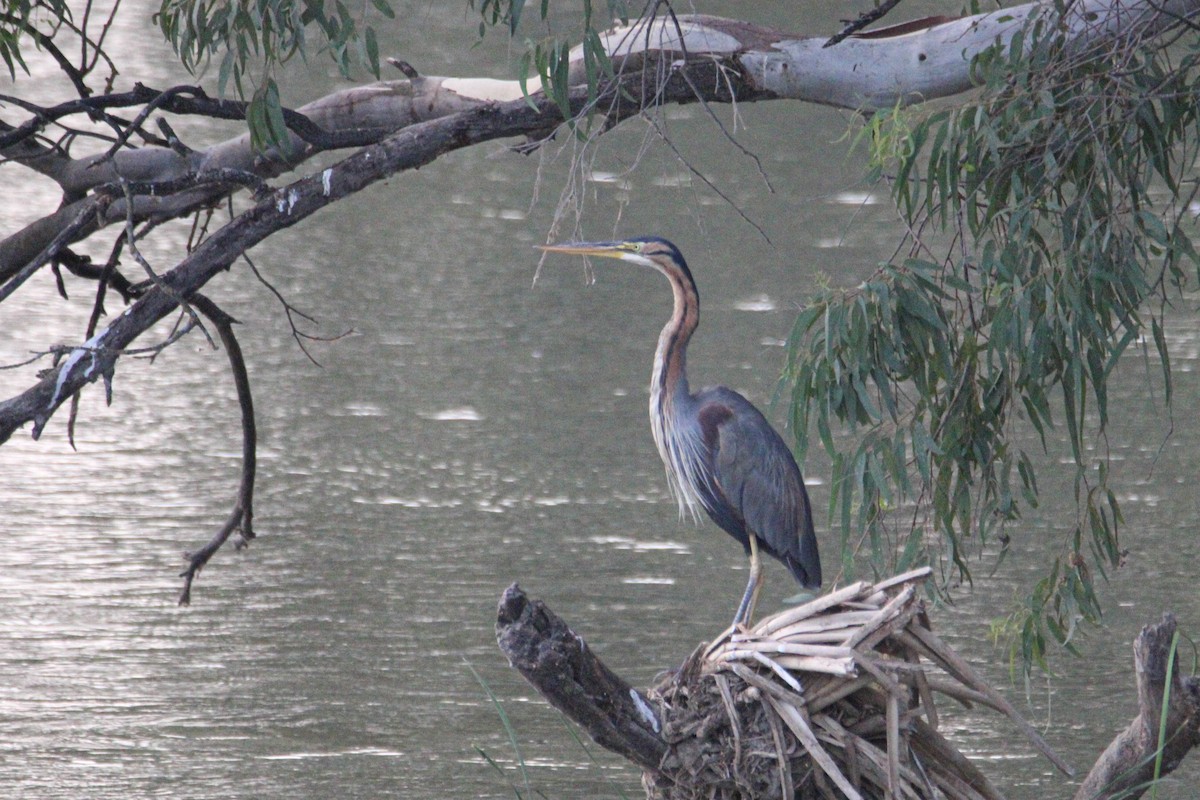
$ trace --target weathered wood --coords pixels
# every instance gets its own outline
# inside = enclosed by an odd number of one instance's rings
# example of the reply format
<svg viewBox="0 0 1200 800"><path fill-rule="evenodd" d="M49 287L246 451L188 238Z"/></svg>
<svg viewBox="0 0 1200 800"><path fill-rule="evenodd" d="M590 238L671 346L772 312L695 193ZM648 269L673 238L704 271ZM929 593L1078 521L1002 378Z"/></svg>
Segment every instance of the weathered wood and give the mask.
<svg viewBox="0 0 1200 800"><path fill-rule="evenodd" d="M497 630L499 643L515 667L555 706L584 727L598 742L643 766L648 796L665 800L770 800L794 797L920 798L924 800L989 800L1001 795L921 717L937 720L930 688L914 692L907 685L930 669L943 674L938 661L923 663L917 651L904 645L902 637L921 644L909 631L927 624L914 586L928 576L927 568L885 585L858 583L809 605L780 612L752 631L727 629L714 643L701 647L657 686L640 695L595 659L580 638L539 602L529 600L515 585L504 593ZM795 643L777 635L782 629L805 635L798 622L820 616L838 619L828 630L842 630L842 640L825 644ZM845 662L835 676L822 662ZM922 646L949 650L937 641ZM903 631L892 624L903 619ZM926 763L931 754L940 764Z"/></svg>
<svg viewBox="0 0 1200 800"><path fill-rule="evenodd" d="M610 670L593 654L584 641L540 601L529 599L516 583L503 593L499 606L496 632L498 644L513 666L553 705L582 726L596 742L647 769L656 770L667 752L667 745L660 736L661 726L655 711L645 697Z"/></svg>
<svg viewBox="0 0 1200 800"><path fill-rule="evenodd" d="M1102 41L1113 47L1158 36L1200 14L1200 0L1079 0L1061 11L1056 3L1037 1L961 18L932 17L848 38L829 48L827 36L793 34L743 21L700 15L666 15L609 30L599 37L623 76L646 69L651 78L621 88L649 105L660 101L722 103L789 98L855 110L872 110L960 94L974 88L973 58L996 43L1005 48L1027 20L1038 15L1055 16L1066 37L1080 49ZM418 76L409 67L403 79L340 90L288 113L304 125L292 127L290 147L263 158L251 148L248 133L204 149L184 153L165 147L142 147L76 159L24 139L0 146L0 155L50 177L62 186L66 203L56 212L0 240L0 280L7 280L48 246L57 234L80 215L82 195L101 184L118 180L159 182L219 169L243 170L265 178L277 176L324 150L377 143L395 130L487 106L522 101L526 91L537 96L542 88L536 77L527 81ZM213 185L204 191L136 199L133 212L137 218L181 216L229 194L236 187ZM177 86L159 110L230 118L232 103L207 99L196 89ZM125 202L118 199L105 214L90 216L86 235L125 216ZM549 117L532 121L518 133L541 138L560 120ZM683 75L689 91L681 97L661 96L662 82ZM587 82L581 47L572 51L571 85ZM128 105L158 94L140 85L128 95Z"/></svg>
<svg viewBox="0 0 1200 800"><path fill-rule="evenodd" d="M1023 718L1005 698L993 689L976 673L972 667L929 629L916 625L897 637L915 644L917 650L941 665L962 683L981 692L989 698L993 707L1001 709L1022 731L1041 753L1065 775L1071 776L1075 774L1073 768L1058 756L1035 728Z"/></svg>
<svg viewBox="0 0 1200 800"><path fill-rule="evenodd" d="M893 632L886 651L856 652L855 660L869 675L839 680L815 690L806 684L826 679L805 672L803 693L775 673L776 660L767 667L749 654L764 654L751 633L732 634L747 654L732 655L728 632L715 643L698 649L671 678L646 694L640 694L593 656L586 644L540 601L530 601L515 584L501 598L497 638L512 664L555 706L586 729L596 741L644 768L648 796L659 798L725 798L795 796L954 798L958 800L999 800L1001 795L980 771L935 729L937 716L930 697L954 684L956 697L995 708L1027 726L1003 698L983 682L965 662L912 615L909 629ZM1175 769L1190 750L1200 744L1200 680L1167 668L1176 622L1168 613L1160 624L1144 627L1135 644L1140 714L1107 748L1075 796L1075 800L1104 800L1141 797L1153 778L1160 715L1165 688L1170 687L1162 776ZM887 601L871 585L859 584L837 609L827 605L820 612L862 619L854 609L864 594L883 607ZM748 781L742 757L748 752L770 762L769 780ZM890 668L908 685L917 674L924 688L915 707L907 690L882 673ZM799 616L794 608L760 624L759 630L788 627ZM854 707L853 733L837 719L839 701ZM755 729L749 722L761 706L778 716ZM799 751L811 756L815 769L796 768ZM1065 766L1037 736L1034 741L1056 765ZM711 680L714 700L703 711L705 682ZM796 738L790 747L779 740L785 726ZM869 614L878 629L888 628L885 615ZM723 745L712 735L715 728L729 728ZM944 667L947 673L926 678L924 669ZM846 640L869 641L851 630ZM917 653L932 659L930 666L922 664ZM764 748L763 729L772 737Z"/></svg>
<svg viewBox="0 0 1200 800"><path fill-rule="evenodd" d="M1139 714L1106 748L1075 795L1075 800L1105 800L1118 797L1134 800L1145 793L1154 777L1156 757L1159 747L1159 731L1164 695L1167 703L1167 716L1160 777L1176 769L1186 754L1200 743L1200 677L1180 677L1177 661L1168 672L1169 655L1176 630L1176 619L1168 612L1161 622L1143 627L1134 644Z"/></svg>

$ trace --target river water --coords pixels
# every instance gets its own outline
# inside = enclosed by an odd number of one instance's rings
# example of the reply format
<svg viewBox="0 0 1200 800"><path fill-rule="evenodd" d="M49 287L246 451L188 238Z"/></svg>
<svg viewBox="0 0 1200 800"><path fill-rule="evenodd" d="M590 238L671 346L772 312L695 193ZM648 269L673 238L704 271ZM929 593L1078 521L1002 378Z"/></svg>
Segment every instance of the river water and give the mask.
<svg viewBox="0 0 1200 800"><path fill-rule="evenodd" d="M524 783L548 797L639 797L637 772L593 745L581 746L568 727L507 665L493 641L496 600L514 580L558 611L615 670L643 686L726 625L746 578L741 550L713 526L680 522L649 433L645 394L655 336L669 313L670 292L657 274L597 262L593 282L577 260L537 261L562 187L571 181L569 141L528 157L495 143L453 154L416 173L400 175L278 236L251 253L257 267L294 306L320 320L310 362L293 341L281 306L242 263L212 284L211 295L237 318L255 393L260 439L255 541L246 551L222 550L197 581L191 607L177 608L179 553L203 543L227 513L236 483L241 443L226 359L194 334L153 360L124 359L108 407L98 386L85 392L72 451L61 412L36 443L23 431L0 449L4 541L0 553L0 782L6 796L37 798L511 797ZM694 384L725 382L769 409L793 315L819 281L852 286L890 255L900 231L888 206L868 194L843 139L849 116L808 105L765 104L715 112L742 145L729 144L700 107L665 110L676 154L636 119L606 137L584 183L587 236L665 234L688 255L705 303L690 362ZM1014 684L987 628L1033 586L1071 517L1050 454L1042 480L1047 503L1018 526L1015 552L993 576L988 557L975 561L976 581L932 613L934 626L1016 702L1066 758L1084 769L1135 711L1130 643L1138 628L1172 609L1193 632L1200 617L1191 566L1197 558L1196 407L1200 326L1185 312L1171 324L1177 403L1173 422L1161 409L1154 369L1129 358L1120 375L1110 447L1127 522L1128 565L1102 584L1107 626L1081 638L1082 659L1055 655L1056 675ZM473 50L475 22L457 3L402 7L421 29L387 39L384 46L429 73L507 75L505 44L495 35ZM1013 799L1068 795L1070 785L996 716L946 710L943 725ZM51 276L42 275L0 309L0 361L81 338L92 288L71 281L71 302L56 299ZM143 43L124 78L163 85L182 79L136 26L115 33ZM817 451L804 464L829 572L837 538L826 519L828 461ZM6 234L55 203L52 185L0 198ZM146 247L156 266L169 268L188 234L181 224ZM324 66L295 78L297 105L340 84ZM1192 798L1199 770L1193 761L1171 779L1160 798ZM798 29L829 22L818 15L790 23L785 5L766 4L762 22ZM793 589L773 562L761 609L775 607ZM5 398L32 384L37 365L0 372ZM234 129L197 127L194 142L218 140ZM516 753L491 698L496 697L516 733ZM724 190L726 201L695 178L690 164ZM703 10L746 15L734 5Z"/></svg>

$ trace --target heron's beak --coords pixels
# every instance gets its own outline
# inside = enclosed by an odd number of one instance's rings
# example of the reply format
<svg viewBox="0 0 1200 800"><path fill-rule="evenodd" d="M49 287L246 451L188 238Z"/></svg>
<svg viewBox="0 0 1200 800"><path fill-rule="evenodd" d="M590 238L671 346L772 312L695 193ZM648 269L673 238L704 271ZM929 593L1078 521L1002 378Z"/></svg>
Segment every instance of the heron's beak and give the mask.
<svg viewBox="0 0 1200 800"><path fill-rule="evenodd" d="M622 259L626 253L619 242L579 242L577 243L562 243L551 245L542 245L536 246L542 251L554 253L562 253L587 256L598 256Z"/></svg>

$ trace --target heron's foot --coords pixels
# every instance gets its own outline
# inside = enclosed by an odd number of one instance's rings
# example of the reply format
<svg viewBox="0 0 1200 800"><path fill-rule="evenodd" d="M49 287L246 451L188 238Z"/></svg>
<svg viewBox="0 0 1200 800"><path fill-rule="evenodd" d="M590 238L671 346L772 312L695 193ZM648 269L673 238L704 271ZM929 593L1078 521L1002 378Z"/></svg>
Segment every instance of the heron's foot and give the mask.
<svg viewBox="0 0 1200 800"><path fill-rule="evenodd" d="M754 610L750 591L748 590L746 595L743 599L739 606L732 621L731 626L736 632L747 632L751 626L751 620Z"/></svg>

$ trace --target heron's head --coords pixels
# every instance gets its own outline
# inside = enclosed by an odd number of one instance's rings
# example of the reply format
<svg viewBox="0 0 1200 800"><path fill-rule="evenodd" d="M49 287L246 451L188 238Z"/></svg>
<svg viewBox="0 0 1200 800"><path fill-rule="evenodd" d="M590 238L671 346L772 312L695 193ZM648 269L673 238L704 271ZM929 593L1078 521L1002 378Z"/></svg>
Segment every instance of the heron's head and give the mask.
<svg viewBox="0 0 1200 800"><path fill-rule="evenodd" d="M605 257L619 259L655 269L670 277L681 272L690 280L691 275L685 260L677 247L668 240L658 237L638 237L619 241L566 243L538 246L545 252Z"/></svg>

